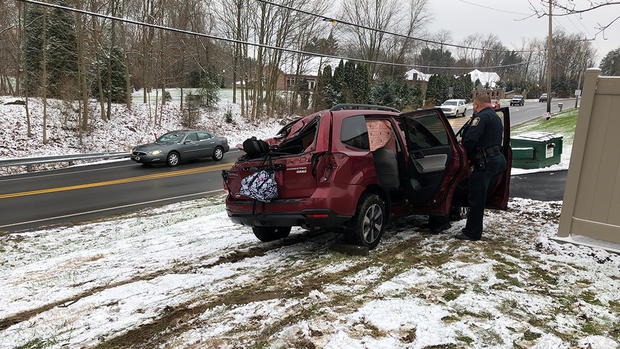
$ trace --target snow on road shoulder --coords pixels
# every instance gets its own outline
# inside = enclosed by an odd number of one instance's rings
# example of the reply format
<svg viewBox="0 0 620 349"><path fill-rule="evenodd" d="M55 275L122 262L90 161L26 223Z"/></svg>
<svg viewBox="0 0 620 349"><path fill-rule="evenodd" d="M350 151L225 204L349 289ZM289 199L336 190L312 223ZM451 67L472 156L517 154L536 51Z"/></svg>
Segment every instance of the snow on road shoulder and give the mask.
<svg viewBox="0 0 620 349"><path fill-rule="evenodd" d="M175 204L85 224L1 237L3 249L0 259L0 347L29 346L96 346L134 345L138 347L231 347L422 348L435 345L489 347L567 347L577 345L604 348L616 347L620 334L620 258L601 250L557 243L549 238L555 235L562 203L512 199L508 212L490 211L486 218L487 231L482 242L463 242L450 238L464 226L464 221L455 222L448 234L432 235L415 227L421 220L416 217L398 220L386 233L381 244L366 257L347 256L330 250L330 245L341 238L335 233L294 229L290 237L267 245L256 240L249 229L231 224L219 197Z"/></svg>

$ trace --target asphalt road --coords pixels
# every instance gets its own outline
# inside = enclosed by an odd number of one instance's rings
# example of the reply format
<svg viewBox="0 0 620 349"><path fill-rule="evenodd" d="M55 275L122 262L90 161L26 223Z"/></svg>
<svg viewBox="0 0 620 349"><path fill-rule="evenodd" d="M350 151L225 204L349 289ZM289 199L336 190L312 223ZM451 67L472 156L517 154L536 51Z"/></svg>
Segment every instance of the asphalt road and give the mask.
<svg viewBox="0 0 620 349"><path fill-rule="evenodd" d="M564 170L565 171L543 172L520 175L514 175L511 177L510 190L510 197L528 198L530 199L544 201L562 201L564 194L566 178L568 171Z"/></svg>
<svg viewBox="0 0 620 349"><path fill-rule="evenodd" d="M511 125L514 126L527 122L545 115L546 109L546 103L532 100L526 100L524 106L514 106L510 107ZM573 108L575 103L575 98L570 99L554 99L551 104L551 112L554 113L559 112L559 103L563 103L563 110ZM473 110L469 109L466 114L466 117L456 118L449 118L454 129L456 130L466 122L473 113ZM502 107L509 106L507 103L506 105L502 105Z"/></svg>
<svg viewBox="0 0 620 349"><path fill-rule="evenodd" d="M143 167L129 160L12 176L0 177L0 231L16 232L54 224L67 224L124 212L212 195L222 191L221 170L229 168L240 154L237 150L226 154L223 160L219 162L208 160L185 163L176 168L169 168L165 166ZM513 189L510 195L545 200L562 200L564 185L562 176L540 175L545 185L537 186L528 185L529 176L513 178ZM512 125L518 124L542 116L545 110L545 103L528 103L523 107L511 107ZM564 102L565 106L575 104L573 100ZM553 104L557 109L557 100Z"/></svg>
<svg viewBox="0 0 620 349"><path fill-rule="evenodd" d="M0 231L14 232L42 226L60 223L66 224L134 210L202 197L222 192L221 170L229 168L241 153L237 150L225 154L224 159L218 162L207 160L189 162L175 168L169 168L165 166L144 167L130 160L13 176L0 177Z"/></svg>

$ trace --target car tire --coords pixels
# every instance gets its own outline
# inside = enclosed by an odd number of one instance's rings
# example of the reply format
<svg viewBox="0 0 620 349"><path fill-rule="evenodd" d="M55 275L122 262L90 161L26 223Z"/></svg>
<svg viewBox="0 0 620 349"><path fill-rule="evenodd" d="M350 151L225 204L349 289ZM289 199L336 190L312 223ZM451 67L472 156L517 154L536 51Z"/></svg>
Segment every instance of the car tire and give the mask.
<svg viewBox="0 0 620 349"><path fill-rule="evenodd" d="M263 227L255 226L257 227L252 227L254 235L262 242L268 242L278 240L287 237L290 233L292 227Z"/></svg>
<svg viewBox="0 0 620 349"><path fill-rule="evenodd" d="M223 159L224 155L224 151L222 147L218 146L214 149L213 153L212 158L214 161L219 161Z"/></svg>
<svg viewBox="0 0 620 349"><path fill-rule="evenodd" d="M362 196L359 201L357 213L352 222L353 226L347 232L347 241L350 243L374 249L379 243L387 222L387 213L385 201L375 194L368 193Z"/></svg>
<svg viewBox="0 0 620 349"><path fill-rule="evenodd" d="M177 166L180 162L180 154L174 150L167 155L166 162L168 166L173 167Z"/></svg>

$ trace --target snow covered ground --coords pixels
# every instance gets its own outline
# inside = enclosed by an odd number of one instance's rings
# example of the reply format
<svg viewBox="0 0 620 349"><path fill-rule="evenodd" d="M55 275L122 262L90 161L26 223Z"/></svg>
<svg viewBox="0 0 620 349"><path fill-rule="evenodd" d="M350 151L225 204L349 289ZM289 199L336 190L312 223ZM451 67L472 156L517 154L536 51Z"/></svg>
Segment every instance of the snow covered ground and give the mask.
<svg viewBox="0 0 620 349"><path fill-rule="evenodd" d="M136 145L152 142L155 134L159 135L172 130L185 128L181 125L180 101L174 99L176 91L172 90L173 100L164 106L162 123L160 127L153 123L154 95L151 108L135 99L131 111L122 104L116 104L112 106L111 120L106 122L101 119L99 103L93 100L89 105L90 130L85 133L81 145L77 127L77 114L71 110L67 111L61 100L48 100L47 144L42 144L43 114L43 104L41 99L30 99L29 105L33 137L27 137L27 128L25 108L21 105L4 105L17 99L9 96L0 96L0 140L0 159L85 153L129 151ZM219 135L227 137L231 146L239 144L249 137L268 138L274 136L286 121L281 118L258 121L251 123L241 117L239 104L232 104L232 91L222 90L218 110L213 111L201 110L201 118L197 128L210 130ZM233 117L233 123L225 122L224 112L231 110ZM23 171L23 168L12 168L9 173ZM66 166L66 164L42 165L43 166ZM7 169L0 169L1 173L7 174ZM71 107L77 110L77 104Z"/></svg>
<svg viewBox="0 0 620 349"><path fill-rule="evenodd" d="M555 235L562 203L513 199L507 212L489 211L486 221L487 231L481 242L464 242L450 238L464 226L464 221L456 222L447 234L432 235L416 227L422 220L417 217L397 220L387 232L378 248L365 257L352 257L335 252L329 247L342 238L336 233L294 229L290 237L275 243L259 243L248 228L232 224L226 216L221 195L65 227L59 227L0 237L0 348L81 347L193 347L398 348L453 347L616 348L620 339L620 256L585 247L557 243L549 238Z"/></svg>

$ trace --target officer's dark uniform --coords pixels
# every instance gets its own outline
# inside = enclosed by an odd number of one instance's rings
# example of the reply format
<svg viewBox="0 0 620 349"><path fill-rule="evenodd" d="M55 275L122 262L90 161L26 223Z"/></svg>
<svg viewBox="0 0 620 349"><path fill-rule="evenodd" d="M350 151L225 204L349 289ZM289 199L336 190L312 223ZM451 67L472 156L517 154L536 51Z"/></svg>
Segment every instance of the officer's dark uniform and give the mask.
<svg viewBox="0 0 620 349"><path fill-rule="evenodd" d="M466 225L462 232L469 238L476 240L481 238L483 226L483 217L489 185L495 182L499 174L505 171L507 165L506 160L501 150L503 127L501 119L491 108L485 108L473 116L472 122L464 131L462 143L467 151L470 162L474 168L469 180L469 199L470 209Z"/></svg>

